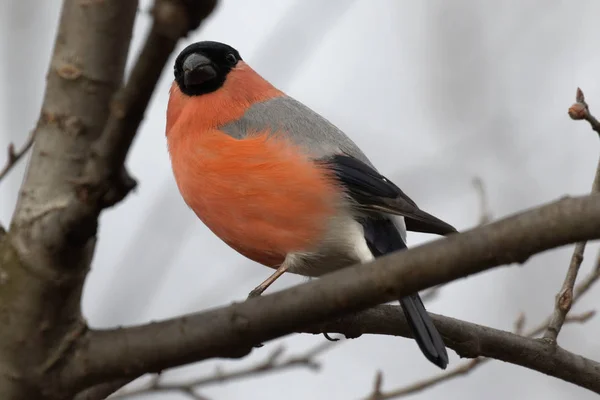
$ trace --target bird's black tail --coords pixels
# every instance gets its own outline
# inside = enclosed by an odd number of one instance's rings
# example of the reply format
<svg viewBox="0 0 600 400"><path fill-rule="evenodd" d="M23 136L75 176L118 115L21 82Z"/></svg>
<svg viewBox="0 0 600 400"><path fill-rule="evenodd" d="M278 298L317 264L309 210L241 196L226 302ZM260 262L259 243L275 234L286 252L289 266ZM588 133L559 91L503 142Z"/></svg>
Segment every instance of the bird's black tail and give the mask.
<svg viewBox="0 0 600 400"><path fill-rule="evenodd" d="M419 295L415 294L403 298L399 300L401 306L413 333L415 339L426 358L444 370L449 362L446 349L442 339L439 333L435 327L431 318L427 312Z"/></svg>
<svg viewBox="0 0 600 400"><path fill-rule="evenodd" d="M400 299L399 301L415 339L426 358L436 365L443 369L447 368L448 360L448 355L442 338L431 320L418 293ZM363 226L368 246L375 257L379 257L390 252L402 249L406 249L406 245L393 221L389 219L369 219L361 222Z"/></svg>

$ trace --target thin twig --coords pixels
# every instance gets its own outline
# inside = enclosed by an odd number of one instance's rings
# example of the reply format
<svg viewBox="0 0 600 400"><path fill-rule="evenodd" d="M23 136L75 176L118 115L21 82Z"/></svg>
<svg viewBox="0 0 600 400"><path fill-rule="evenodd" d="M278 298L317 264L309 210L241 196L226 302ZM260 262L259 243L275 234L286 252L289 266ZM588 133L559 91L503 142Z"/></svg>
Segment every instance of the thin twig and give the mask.
<svg viewBox="0 0 600 400"><path fill-rule="evenodd" d="M486 363L493 359L480 357L460 364L456 367L436 376L393 390L386 392L379 391L375 399L373 393L365 400L385 400L397 398L418 392L432 387L438 384L454 378L468 374L477 367ZM583 296L600 277L600 250L594 270L574 289L573 305ZM597 313L594 309L581 314L568 315L564 322L567 323L585 323ZM552 318L548 317L538 325L525 333L526 337L536 337L545 331ZM520 334L523 329L525 322L525 318L524 314L520 314L514 325L514 332Z"/></svg>
<svg viewBox="0 0 600 400"><path fill-rule="evenodd" d="M485 358L476 358L438 375L412 384L398 389L383 393L380 392L376 400L383 400L397 398L418 392L431 387L437 384L468 373L478 365L485 361L490 360Z"/></svg>
<svg viewBox="0 0 600 400"><path fill-rule="evenodd" d="M525 313L521 312L515 321L513 331L515 334L522 335L525 327L526 318Z"/></svg>
<svg viewBox="0 0 600 400"><path fill-rule="evenodd" d="M0 171L0 180L1 182L4 178L12 169L16 164L27 152L32 146L34 142L36 130L34 128L30 133L26 141L18 151L15 151L14 143L10 143L7 149L7 160L4 166Z"/></svg>
<svg viewBox="0 0 600 400"><path fill-rule="evenodd" d="M489 206L489 203L486 189L482 179L479 177L473 177L472 183L477 193L479 201L480 206L480 216L478 221L478 225L485 225L493 220L493 216Z"/></svg>
<svg viewBox="0 0 600 400"><path fill-rule="evenodd" d="M382 398L382 394L383 376L382 371L378 370L375 376L372 394L371 395L367 400L381 400Z"/></svg>
<svg viewBox="0 0 600 400"><path fill-rule="evenodd" d="M578 273L584 257L584 253L587 241L583 241L576 244L565 279L560 290L556 296L554 312L551 320L544 334L543 338L555 343L565 320L565 318L572 305L573 299L573 290ZM593 130L600 134L600 124L596 118L590 113L588 105L585 101L584 93L578 87L576 95L576 102L570 107L568 112L571 118L576 120L583 119L589 122ZM591 191L593 193L600 192L600 159L599 159Z"/></svg>
<svg viewBox="0 0 600 400"><path fill-rule="evenodd" d="M184 394L193 399L206 399L197 394L199 389L212 384L227 382L283 370L299 367L304 367L317 372L321 367L321 363L315 359L337 343L327 341L316 346L301 354L281 359L285 351L283 347L279 347L274 350L262 361L256 364L236 370L228 371L223 371L219 368L211 375L194 379L183 383L166 383L162 382L161 375L156 375L148 384L141 388L118 393L111 397L111 400L128 398L150 393L165 392L178 392Z"/></svg>

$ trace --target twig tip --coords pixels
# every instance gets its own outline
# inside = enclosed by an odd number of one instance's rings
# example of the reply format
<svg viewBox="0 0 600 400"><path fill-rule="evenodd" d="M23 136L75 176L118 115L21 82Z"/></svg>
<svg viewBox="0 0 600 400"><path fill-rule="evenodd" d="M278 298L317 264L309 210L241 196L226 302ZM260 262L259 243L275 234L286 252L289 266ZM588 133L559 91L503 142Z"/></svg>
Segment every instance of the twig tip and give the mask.
<svg viewBox="0 0 600 400"><path fill-rule="evenodd" d="M583 91L578 87L577 86L576 96L576 100L578 103L582 103L585 102L585 97Z"/></svg>

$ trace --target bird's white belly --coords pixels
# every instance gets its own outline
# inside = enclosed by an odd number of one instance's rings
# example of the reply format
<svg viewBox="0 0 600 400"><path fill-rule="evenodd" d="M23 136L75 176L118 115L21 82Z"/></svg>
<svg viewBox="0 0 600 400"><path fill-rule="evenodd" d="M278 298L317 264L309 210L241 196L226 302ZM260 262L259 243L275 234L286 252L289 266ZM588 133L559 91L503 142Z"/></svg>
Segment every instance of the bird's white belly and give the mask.
<svg viewBox="0 0 600 400"><path fill-rule="evenodd" d="M287 256L285 262L290 262L290 267L288 271L293 273L311 277L316 277L346 267L359 263L369 262L374 258L366 242L362 225L349 215L334 218L330 222L330 226L324 239L318 248L311 252L292 253Z"/></svg>

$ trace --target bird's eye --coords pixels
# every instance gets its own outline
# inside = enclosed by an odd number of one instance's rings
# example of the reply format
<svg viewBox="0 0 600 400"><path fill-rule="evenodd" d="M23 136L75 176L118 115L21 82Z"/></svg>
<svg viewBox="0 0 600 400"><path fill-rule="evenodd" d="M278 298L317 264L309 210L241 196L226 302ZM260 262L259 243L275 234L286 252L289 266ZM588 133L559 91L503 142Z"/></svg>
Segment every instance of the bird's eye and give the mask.
<svg viewBox="0 0 600 400"><path fill-rule="evenodd" d="M229 64L233 66L234 65L237 63L237 59L235 55L232 53L228 53L225 57L225 59Z"/></svg>

